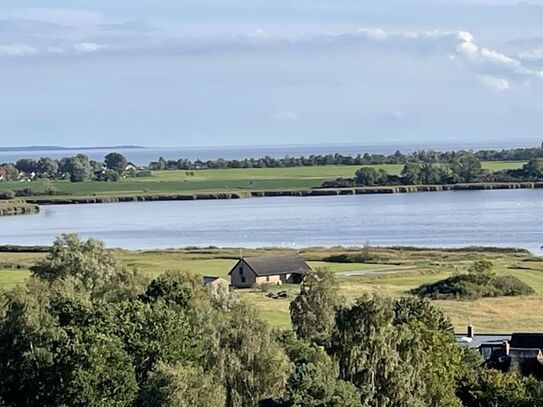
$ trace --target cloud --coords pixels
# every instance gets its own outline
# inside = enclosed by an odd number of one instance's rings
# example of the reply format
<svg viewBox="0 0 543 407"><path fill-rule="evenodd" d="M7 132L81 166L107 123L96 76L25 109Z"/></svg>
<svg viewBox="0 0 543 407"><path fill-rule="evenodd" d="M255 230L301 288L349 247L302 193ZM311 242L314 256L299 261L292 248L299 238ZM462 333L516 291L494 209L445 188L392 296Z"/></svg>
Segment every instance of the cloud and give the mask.
<svg viewBox="0 0 543 407"><path fill-rule="evenodd" d="M107 46L100 44L92 42L80 42L73 45L73 49L78 53L91 53L99 51L107 48Z"/></svg>
<svg viewBox="0 0 543 407"><path fill-rule="evenodd" d="M20 43L15 43L13 44L0 44L0 56L17 57L34 55L39 51L31 45Z"/></svg>
<svg viewBox="0 0 543 407"><path fill-rule="evenodd" d="M275 52L292 52L298 55L314 52L334 52L341 48L353 53L380 52L387 54L392 51L417 57L435 55L461 62L478 77L499 79L504 81L481 80L487 87L501 90L510 88L513 82L523 82L529 77L543 79L543 73L525 64L525 61L533 61L543 56L543 51L537 50L514 57L498 50L480 46L472 33L464 31L428 30L387 30L380 28L360 28L356 30L331 34L310 33L303 35L286 35L268 34L262 30L223 36L202 36L198 37L174 36L148 26L142 22L130 22L118 24L84 24L73 28L44 22L3 24L12 28L11 37L17 37L17 33L23 41L0 47L0 56L56 55L60 57L97 54L101 52L131 55L151 54L168 55L188 55ZM95 21L99 17L84 12L67 10L57 10L55 15L70 16L72 12L85 21Z"/></svg>
<svg viewBox="0 0 543 407"><path fill-rule="evenodd" d="M478 78L485 86L494 91L498 92L502 92L510 89L511 86L509 81L507 79L496 77L484 75Z"/></svg>
<svg viewBox="0 0 543 407"><path fill-rule="evenodd" d="M539 61L543 61L543 49L534 49L530 50L524 51L518 54L518 58L525 61L532 61L536 62Z"/></svg>
<svg viewBox="0 0 543 407"><path fill-rule="evenodd" d="M295 120L299 118L299 114L295 111L291 110L284 110L286 111L282 111L276 112L273 116L274 118L278 120Z"/></svg>

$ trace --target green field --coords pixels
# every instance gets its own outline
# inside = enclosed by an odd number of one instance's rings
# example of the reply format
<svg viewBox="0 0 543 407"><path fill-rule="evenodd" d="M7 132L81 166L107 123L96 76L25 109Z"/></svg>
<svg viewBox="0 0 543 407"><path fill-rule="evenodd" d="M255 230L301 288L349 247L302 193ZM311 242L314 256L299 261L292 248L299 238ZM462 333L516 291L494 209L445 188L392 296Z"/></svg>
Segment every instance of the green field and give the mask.
<svg viewBox="0 0 543 407"><path fill-rule="evenodd" d="M30 182L0 182L0 191L7 190L17 190L29 187L37 194L52 186L60 193L76 197L101 196L127 196L143 194L163 194L246 191L257 190L278 190L307 189L320 186L324 181L331 180L341 177L352 177L361 166L314 166L306 167L251 169L196 170L188 172L180 170L164 171L154 171L151 177L124 179L117 183L103 182L89 182L73 183L66 181L55 181L41 180ZM483 162L483 167L490 170L521 168L523 162L511 162ZM403 165L374 165L375 169L383 169L392 174L398 175L402 171Z"/></svg>
<svg viewBox="0 0 543 407"><path fill-rule="evenodd" d="M512 274L528 284L536 291L535 295L520 297L488 298L471 301L434 301L435 305L443 309L451 319L460 332L469 323L474 324L479 332L541 331L543 326L543 261L539 258L523 253L510 254L487 252L461 252L426 250L396 250L381 248L372 248L370 252L378 258L372 263L334 263L322 261L327 255L349 252L355 249L314 249L304 249L301 253L313 268L325 267L337 273L342 292L347 302L366 292L389 296L405 295L406 291L422 284L436 281L467 268L472 261L483 258L493 260L497 274ZM225 277L239 256L239 249L188 249L165 251L116 251L123 262L137 268L148 277L156 276L166 270L180 270L199 275L211 275ZM290 294L288 299L269 299L263 290L238 290L237 293L255 306L264 318L277 327L289 327L289 303L298 290L297 285L284 285L270 290L287 290ZM0 253L0 286L7 289L21 283L29 276L28 268L44 254L38 253ZM248 249L243 252L247 256L290 252L285 249ZM347 272L371 272L371 275L343 275Z"/></svg>

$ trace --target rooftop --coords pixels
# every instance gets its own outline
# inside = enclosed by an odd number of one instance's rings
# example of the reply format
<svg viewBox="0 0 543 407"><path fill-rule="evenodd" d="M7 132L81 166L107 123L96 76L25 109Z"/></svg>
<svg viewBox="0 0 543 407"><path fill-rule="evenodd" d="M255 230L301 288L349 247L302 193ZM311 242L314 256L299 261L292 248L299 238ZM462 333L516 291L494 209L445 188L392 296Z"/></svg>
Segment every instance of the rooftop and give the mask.
<svg viewBox="0 0 543 407"><path fill-rule="evenodd" d="M275 255L272 256L245 257L241 259L252 269L257 276L262 276L282 274L293 273L298 273L302 274L312 270L300 255Z"/></svg>

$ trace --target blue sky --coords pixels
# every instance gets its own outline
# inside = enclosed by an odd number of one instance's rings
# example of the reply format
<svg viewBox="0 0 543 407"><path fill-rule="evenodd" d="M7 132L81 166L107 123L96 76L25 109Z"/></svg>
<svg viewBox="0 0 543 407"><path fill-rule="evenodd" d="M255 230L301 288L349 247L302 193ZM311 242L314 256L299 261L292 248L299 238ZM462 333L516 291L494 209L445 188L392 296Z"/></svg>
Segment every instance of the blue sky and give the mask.
<svg viewBox="0 0 543 407"><path fill-rule="evenodd" d="M543 136L543 0L530 2L447 0L327 0L203 0L103 1L10 1L0 0L0 145L88 145L136 144L152 146L186 146L262 144L353 143L429 141L435 142L529 140L539 143Z"/></svg>

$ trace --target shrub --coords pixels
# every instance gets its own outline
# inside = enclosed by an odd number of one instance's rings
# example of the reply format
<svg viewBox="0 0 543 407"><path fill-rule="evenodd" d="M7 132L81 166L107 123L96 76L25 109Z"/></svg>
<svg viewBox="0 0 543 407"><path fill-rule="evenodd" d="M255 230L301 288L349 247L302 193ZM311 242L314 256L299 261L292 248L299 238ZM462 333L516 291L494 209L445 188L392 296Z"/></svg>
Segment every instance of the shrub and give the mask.
<svg viewBox="0 0 543 407"><path fill-rule="evenodd" d="M459 274L431 284L424 284L417 288L410 290L410 293L416 295L433 299L474 299L486 297L515 296L534 294L534 290L529 286L513 276L508 275L504 276L495 276L491 274Z"/></svg>
<svg viewBox="0 0 543 407"><path fill-rule="evenodd" d="M15 198L16 195L14 191L8 190L6 191L0 191L0 199L11 199Z"/></svg>
<svg viewBox="0 0 543 407"><path fill-rule="evenodd" d="M33 195L33 191L31 188L27 187L28 188L23 188L25 189L15 191L15 195L21 197L26 197L31 196Z"/></svg>

